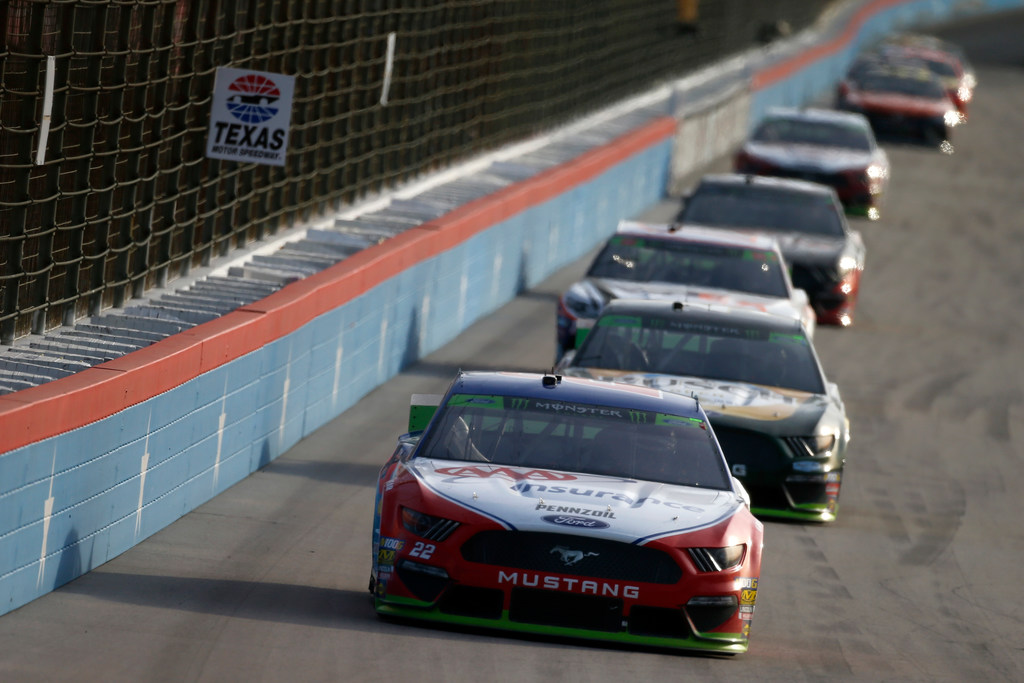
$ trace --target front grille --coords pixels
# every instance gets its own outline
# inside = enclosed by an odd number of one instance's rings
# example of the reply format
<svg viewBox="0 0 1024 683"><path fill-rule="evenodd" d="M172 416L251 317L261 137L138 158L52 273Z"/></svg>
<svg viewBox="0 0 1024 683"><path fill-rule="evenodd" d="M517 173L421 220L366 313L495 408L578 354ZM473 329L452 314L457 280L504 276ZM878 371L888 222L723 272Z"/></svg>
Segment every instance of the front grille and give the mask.
<svg viewBox="0 0 1024 683"><path fill-rule="evenodd" d="M870 123L872 128L888 132L894 132L898 131L903 132L920 128L927 122L926 118L886 112L872 112L867 114Z"/></svg>
<svg viewBox="0 0 1024 683"><path fill-rule="evenodd" d="M794 504L799 505L817 504L824 505L829 501L827 492L828 486L823 475L810 475L806 476L792 475L787 478L785 486L786 491Z"/></svg>
<svg viewBox="0 0 1024 683"><path fill-rule="evenodd" d="M487 619L499 619L503 613L504 594L503 590L459 585L454 585L446 592L439 605L441 612L448 614Z"/></svg>
<svg viewBox="0 0 1024 683"><path fill-rule="evenodd" d="M750 496L752 507L769 509L774 510L787 510L791 508L791 504L782 485L783 484L767 485L748 485L744 483L745 488Z"/></svg>
<svg viewBox="0 0 1024 683"><path fill-rule="evenodd" d="M682 578L682 570L670 555L656 549L608 540L554 533L491 530L478 533L466 542L461 549L463 558L470 562L542 572L566 574L621 581L674 584Z"/></svg>
<svg viewBox="0 0 1024 683"><path fill-rule="evenodd" d="M415 597L426 602L434 602L449 583L448 579L442 570L432 573L425 572L424 568L429 570L434 568L406 560L402 560L397 565L395 569L398 576L402 582Z"/></svg>
<svg viewBox="0 0 1024 683"><path fill-rule="evenodd" d="M769 435L749 430L717 425L713 422L712 426L730 466L742 465L747 472L743 477L745 487L749 483L753 484L763 481L777 481L789 468L789 460L779 441Z"/></svg>
<svg viewBox="0 0 1024 683"><path fill-rule="evenodd" d="M641 606L635 606L630 609L628 624L629 633L636 635L685 639L691 636L690 630L682 610Z"/></svg>
<svg viewBox="0 0 1024 683"><path fill-rule="evenodd" d="M793 263L791 269L791 276L794 287L804 289L812 297L821 295L830 291L841 279L836 269L830 266L813 265L797 263Z"/></svg>
<svg viewBox="0 0 1024 683"><path fill-rule="evenodd" d="M739 605L734 604L729 606L719 605L700 605L688 604L686 610L692 621L695 629L699 632L708 632L724 624L735 615Z"/></svg>
<svg viewBox="0 0 1024 683"><path fill-rule="evenodd" d="M566 593L524 588L514 588L512 592L509 619L514 622L612 632L621 631L623 623L623 605L620 599L614 598Z"/></svg>

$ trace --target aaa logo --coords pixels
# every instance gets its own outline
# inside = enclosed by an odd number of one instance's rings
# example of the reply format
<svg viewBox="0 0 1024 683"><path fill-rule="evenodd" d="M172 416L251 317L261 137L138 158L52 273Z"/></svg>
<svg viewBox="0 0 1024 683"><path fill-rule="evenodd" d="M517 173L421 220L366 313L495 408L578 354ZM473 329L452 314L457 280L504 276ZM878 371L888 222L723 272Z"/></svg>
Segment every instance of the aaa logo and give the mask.
<svg viewBox="0 0 1024 683"><path fill-rule="evenodd" d="M508 467L492 466L466 466L462 467L447 467L436 470L438 474L461 478L477 478L486 479L497 477L516 481L531 480L554 481L563 481L576 480L575 476L569 474L536 469L526 470L521 470Z"/></svg>

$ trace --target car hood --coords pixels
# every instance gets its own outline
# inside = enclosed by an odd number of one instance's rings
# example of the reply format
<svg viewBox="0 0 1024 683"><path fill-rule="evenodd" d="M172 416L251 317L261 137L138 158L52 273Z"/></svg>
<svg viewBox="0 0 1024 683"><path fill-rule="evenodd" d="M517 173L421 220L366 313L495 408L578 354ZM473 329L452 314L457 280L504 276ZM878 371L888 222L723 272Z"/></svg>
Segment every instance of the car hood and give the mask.
<svg viewBox="0 0 1024 683"><path fill-rule="evenodd" d="M801 311L789 299L759 295L736 291L679 284L652 282L634 282L614 279L590 278L591 283L609 299L634 299L679 301L685 303L713 303L745 308L750 308L793 319L801 320Z"/></svg>
<svg viewBox="0 0 1024 683"><path fill-rule="evenodd" d="M846 246L846 238L808 235L804 233L779 233L775 235L779 242L784 258L791 263L798 262L834 262L843 253Z"/></svg>
<svg viewBox="0 0 1024 683"><path fill-rule="evenodd" d="M733 492L554 470L525 468L477 462L412 458L407 463L408 469L424 486L450 502L485 516L512 530L598 535L628 543L642 543L658 538L700 530L726 521L745 505L740 497Z"/></svg>
<svg viewBox="0 0 1024 683"><path fill-rule="evenodd" d="M847 96L848 101L865 109L900 113L908 115L942 117L947 110L952 108L952 104L942 100L887 93L875 93L863 91L858 91Z"/></svg>
<svg viewBox="0 0 1024 683"><path fill-rule="evenodd" d="M726 424L781 436L811 434L831 403L827 395L739 382L686 376L571 367L566 369L563 374L648 387L663 391L696 397L713 424Z"/></svg>
<svg viewBox="0 0 1024 683"><path fill-rule="evenodd" d="M873 161L871 153L867 151L854 150L842 147L831 147L788 143L784 144L750 142L743 147L748 154L776 165L794 169L819 171L829 173L852 169L866 169Z"/></svg>
<svg viewBox="0 0 1024 683"><path fill-rule="evenodd" d="M744 232L770 235L777 240L784 257L789 262L806 262L825 263L834 262L848 247L848 238L844 236L815 235L802 232L786 232L765 228L737 225L723 224L715 226L708 225L708 227L719 227ZM856 238L858 233L852 233ZM706 225L694 223L693 225Z"/></svg>

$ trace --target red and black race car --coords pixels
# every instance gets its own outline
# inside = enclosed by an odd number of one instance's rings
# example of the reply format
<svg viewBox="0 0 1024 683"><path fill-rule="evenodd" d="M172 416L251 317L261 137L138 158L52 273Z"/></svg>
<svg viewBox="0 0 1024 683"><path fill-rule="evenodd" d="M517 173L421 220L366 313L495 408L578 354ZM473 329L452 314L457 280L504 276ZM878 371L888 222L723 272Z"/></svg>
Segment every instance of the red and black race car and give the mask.
<svg viewBox="0 0 1024 683"><path fill-rule="evenodd" d="M865 267L866 247L860 231L851 229L834 189L824 184L789 178L734 174L707 174L685 198L677 219L680 224L766 233L776 237L791 272L793 285L807 292L820 324L848 326L853 323L861 276Z"/></svg>
<svg viewBox="0 0 1024 683"><path fill-rule="evenodd" d="M748 494L730 472L706 415L694 399L649 388L540 374L461 372L442 398L414 397L410 428L380 472L373 526L370 589L378 614L486 628L730 654L746 652L757 592L764 527L750 512Z"/></svg>
<svg viewBox="0 0 1024 683"><path fill-rule="evenodd" d="M881 50L886 59L896 62L905 62L923 66L941 82L949 97L960 113L962 120L966 121L969 103L973 97L973 92L976 82L972 69L958 53L941 44L932 43L921 40L914 41L906 40L902 42L892 42L885 45Z"/></svg>
<svg viewBox="0 0 1024 683"><path fill-rule="evenodd" d="M889 181L890 165L887 154L877 143L870 124L864 116L849 112L815 108L794 109L786 108L771 108L736 154L733 170L740 173L803 179L831 186L848 212L866 215L872 221L880 217L881 201Z"/></svg>
<svg viewBox="0 0 1024 683"><path fill-rule="evenodd" d="M951 140L953 128L962 122L963 116L950 98L945 86L928 69L905 65L897 66L881 63L871 67L862 67L851 71L838 87L837 104L839 108L863 114L870 122L876 133L880 135L913 136L931 146L938 146Z"/></svg>

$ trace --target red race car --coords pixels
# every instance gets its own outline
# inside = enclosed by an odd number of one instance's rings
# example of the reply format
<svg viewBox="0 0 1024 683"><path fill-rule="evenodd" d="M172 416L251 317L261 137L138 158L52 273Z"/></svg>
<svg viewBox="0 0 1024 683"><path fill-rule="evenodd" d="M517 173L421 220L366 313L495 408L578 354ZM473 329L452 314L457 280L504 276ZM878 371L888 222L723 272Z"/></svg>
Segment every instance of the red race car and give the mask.
<svg viewBox="0 0 1024 683"><path fill-rule="evenodd" d="M887 154L877 143L870 124L862 115L847 112L817 108L796 109L774 108L769 110L735 157L735 171L739 173L802 179L830 186L835 190L845 209L852 213L864 215L873 220L879 218L881 201L888 183L890 166Z"/></svg>
<svg viewBox="0 0 1024 683"><path fill-rule="evenodd" d="M962 52L950 44L920 36L916 37L909 36L902 40L890 42L883 46L882 53L891 59L912 61L926 68L938 78L965 121L967 117L968 104L972 99L976 81L973 69Z"/></svg>
<svg viewBox="0 0 1024 683"><path fill-rule="evenodd" d="M863 68L851 74L838 85L837 104L842 109L863 114L869 120L877 135L913 136L931 146L939 146L951 139L953 130L964 118L950 98L945 86L928 69L906 65L879 64L871 68Z"/></svg>
<svg viewBox="0 0 1024 683"><path fill-rule="evenodd" d="M409 429L380 473L373 524L370 590L378 614L467 626L728 654L746 652L757 593L764 527L750 512L748 494L731 474L706 416L694 398L640 387L550 375L486 372L460 373L444 396L432 401L414 400Z"/></svg>

